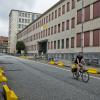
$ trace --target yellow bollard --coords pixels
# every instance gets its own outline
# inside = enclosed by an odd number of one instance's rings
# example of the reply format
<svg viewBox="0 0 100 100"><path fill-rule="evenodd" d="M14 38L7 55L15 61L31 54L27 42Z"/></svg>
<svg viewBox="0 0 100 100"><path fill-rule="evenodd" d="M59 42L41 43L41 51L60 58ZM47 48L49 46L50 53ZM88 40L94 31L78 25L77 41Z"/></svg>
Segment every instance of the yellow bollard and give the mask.
<svg viewBox="0 0 100 100"><path fill-rule="evenodd" d="M58 61L57 65L61 67L64 67L65 65L62 61Z"/></svg>
<svg viewBox="0 0 100 100"><path fill-rule="evenodd" d="M7 78L6 77L1 74L3 73L0 73L0 83L3 82L7 82Z"/></svg>
<svg viewBox="0 0 100 100"><path fill-rule="evenodd" d="M7 100L18 100L18 98L14 92L15 91L10 90L7 85L3 85L3 89L5 94L3 95L5 95Z"/></svg>
<svg viewBox="0 0 100 100"><path fill-rule="evenodd" d="M49 64L54 65L55 63L55 62L51 60L49 63Z"/></svg>
<svg viewBox="0 0 100 100"><path fill-rule="evenodd" d="M90 68L89 67L88 72L94 74L98 74L98 72L96 68Z"/></svg>

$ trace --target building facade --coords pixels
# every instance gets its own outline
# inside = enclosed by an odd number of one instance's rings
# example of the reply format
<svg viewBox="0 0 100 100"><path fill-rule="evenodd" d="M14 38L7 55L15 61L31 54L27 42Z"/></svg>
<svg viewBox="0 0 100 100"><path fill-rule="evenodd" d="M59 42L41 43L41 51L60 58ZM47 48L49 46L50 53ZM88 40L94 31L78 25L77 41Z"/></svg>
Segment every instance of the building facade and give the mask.
<svg viewBox="0 0 100 100"><path fill-rule="evenodd" d="M61 0L49 9L37 19L20 32L17 35L18 42L20 40L24 41L25 44L27 48L28 53L31 54L37 54L39 55L44 54L48 54L48 56L53 57L55 57L61 59L68 59L70 60L76 56L77 52L83 52L87 60L90 59L94 61L95 62L100 63L100 0Z"/></svg>
<svg viewBox="0 0 100 100"><path fill-rule="evenodd" d="M8 53L8 37L0 36L0 53Z"/></svg>
<svg viewBox="0 0 100 100"><path fill-rule="evenodd" d="M15 53L16 51L16 43L17 39L16 41L17 37L16 39L16 34L28 25L33 21L41 15L37 13L35 13L29 12L17 10L11 10L9 16L9 53Z"/></svg>

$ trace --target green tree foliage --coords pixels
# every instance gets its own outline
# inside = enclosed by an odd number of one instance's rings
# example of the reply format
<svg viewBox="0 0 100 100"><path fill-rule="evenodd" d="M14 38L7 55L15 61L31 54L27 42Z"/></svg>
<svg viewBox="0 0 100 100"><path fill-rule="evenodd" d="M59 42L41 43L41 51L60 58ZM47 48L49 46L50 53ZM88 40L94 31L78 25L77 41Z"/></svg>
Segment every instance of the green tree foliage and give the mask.
<svg viewBox="0 0 100 100"><path fill-rule="evenodd" d="M21 54L21 50L25 50L25 45L23 41L19 41L16 43L16 47L17 53Z"/></svg>

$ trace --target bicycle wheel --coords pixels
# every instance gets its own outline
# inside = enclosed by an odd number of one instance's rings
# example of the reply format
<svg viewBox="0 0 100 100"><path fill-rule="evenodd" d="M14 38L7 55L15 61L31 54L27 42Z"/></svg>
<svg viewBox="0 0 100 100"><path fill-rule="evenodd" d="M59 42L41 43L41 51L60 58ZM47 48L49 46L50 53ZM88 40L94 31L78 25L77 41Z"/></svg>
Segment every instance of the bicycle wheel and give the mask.
<svg viewBox="0 0 100 100"><path fill-rule="evenodd" d="M82 81L84 82L88 82L89 80L89 73L87 71L83 71L82 74Z"/></svg>
<svg viewBox="0 0 100 100"><path fill-rule="evenodd" d="M73 76L73 78L77 80L78 80L79 76L76 71L75 73L74 71Z"/></svg>

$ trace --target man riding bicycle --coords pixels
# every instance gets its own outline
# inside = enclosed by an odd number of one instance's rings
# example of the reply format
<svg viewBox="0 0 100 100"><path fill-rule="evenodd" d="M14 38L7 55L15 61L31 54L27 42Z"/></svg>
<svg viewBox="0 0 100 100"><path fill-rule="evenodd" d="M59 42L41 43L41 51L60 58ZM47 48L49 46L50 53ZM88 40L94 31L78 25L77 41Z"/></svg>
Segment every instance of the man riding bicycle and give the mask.
<svg viewBox="0 0 100 100"><path fill-rule="evenodd" d="M77 73L81 70L79 69L83 69L84 65L83 67L83 62L85 65L85 61L84 61L82 52L79 52L79 53L76 58L74 63L77 65Z"/></svg>

